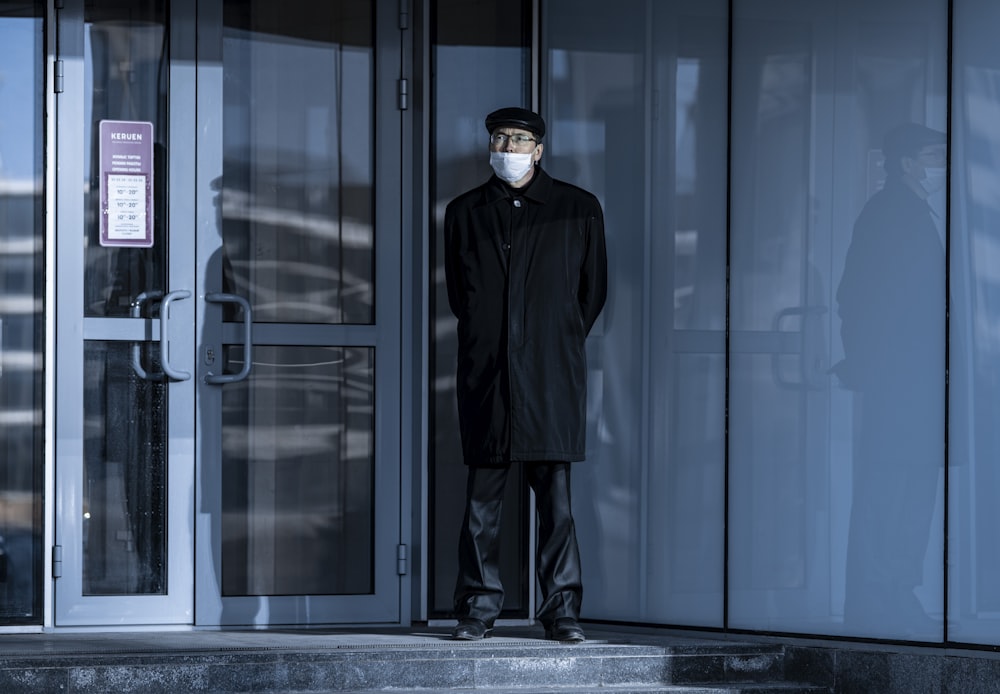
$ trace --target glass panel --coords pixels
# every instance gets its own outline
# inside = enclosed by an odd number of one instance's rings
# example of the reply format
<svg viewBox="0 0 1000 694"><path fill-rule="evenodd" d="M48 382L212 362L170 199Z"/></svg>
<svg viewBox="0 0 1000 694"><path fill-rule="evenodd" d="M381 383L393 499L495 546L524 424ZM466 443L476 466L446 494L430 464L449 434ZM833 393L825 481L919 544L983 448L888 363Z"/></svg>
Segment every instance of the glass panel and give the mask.
<svg viewBox="0 0 1000 694"><path fill-rule="evenodd" d="M543 5L543 100L550 130L543 161L553 175L593 191L604 205L611 272L608 302L589 339L588 458L574 473L574 500L586 582L585 618L722 626L724 492L726 191L719 183L726 176L727 2L698 0L667 3L554 0Z"/></svg>
<svg viewBox="0 0 1000 694"><path fill-rule="evenodd" d="M1000 21L1000 5L991 0L957 0L954 4L953 106L951 223L950 405L949 466L949 633L951 640L989 644L1000 644L1000 554L996 550L1000 510L995 492L1000 482L1000 336L996 330L1000 322L1000 237L1000 203L997 174L1000 169L1000 130L996 125L1000 107L1000 52L995 29Z"/></svg>
<svg viewBox="0 0 1000 694"><path fill-rule="evenodd" d="M434 326L431 371L434 391L431 403L432 452L429 509L433 552L431 576L431 613L441 617L453 612L453 595L457 573L457 544L464 506L466 476L459 436L455 383L457 344L456 321L450 310L445 287L442 225L445 207L451 199L491 176L484 118L491 111L508 105L529 105L530 33L525 31L531 3L502 0L472 3L461 0L440 0L431 4L435 29L433 53L433 140L442 146L431 146L433 221L432 261ZM528 593L525 485L518 467L508 480L501 534L500 574L505 590L503 618L527 617Z"/></svg>
<svg viewBox="0 0 1000 694"><path fill-rule="evenodd" d="M85 264L84 311L87 316L129 317L132 302L141 292L164 290L166 247L166 178L165 171L167 84L167 36L164 25L165 0L96 0L85 4L85 95L84 147L89 179L84 182L85 199ZM154 218L153 246L149 248L104 247L100 245L100 199L99 122L104 119L152 122L155 141L153 181Z"/></svg>
<svg viewBox="0 0 1000 694"><path fill-rule="evenodd" d="M224 164L222 208L226 290L249 299L257 322L368 324L374 323L373 72L374 68L372 2L289 0L280 3L238 1L224 4Z"/></svg>
<svg viewBox="0 0 1000 694"><path fill-rule="evenodd" d="M255 345L253 373L248 380L226 386L223 392L223 594L227 596L368 594L373 592L374 486L374 350L369 348L323 347L287 347ZM243 364L243 348L227 348L227 361Z"/></svg>
<svg viewBox="0 0 1000 694"><path fill-rule="evenodd" d="M152 378L159 372L157 343L132 344L123 342L85 341L84 356L84 407L85 417L83 515L83 595L166 594L166 388L163 382L141 377L143 372Z"/></svg>
<svg viewBox="0 0 1000 694"><path fill-rule="evenodd" d="M881 2L800 3L795 0L763 0L734 4L731 181L729 627L934 641L943 638L943 483L945 411L945 309L944 192L929 193L932 169L943 166L947 81L947 3L943 0L888 0ZM904 123L926 124L940 132L895 147L885 134Z"/></svg>
<svg viewBox="0 0 1000 694"><path fill-rule="evenodd" d="M42 621L43 449L44 382L43 375L44 327L43 284L44 252L44 200L42 187L44 156L44 2L0 2L0 461L0 594L0 624L38 624Z"/></svg>

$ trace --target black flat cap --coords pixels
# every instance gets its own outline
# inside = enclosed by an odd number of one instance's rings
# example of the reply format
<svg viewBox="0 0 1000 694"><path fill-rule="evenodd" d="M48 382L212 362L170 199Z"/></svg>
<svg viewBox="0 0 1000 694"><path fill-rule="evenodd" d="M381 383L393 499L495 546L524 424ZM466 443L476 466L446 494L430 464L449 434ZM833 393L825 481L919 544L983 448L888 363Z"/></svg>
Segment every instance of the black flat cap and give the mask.
<svg viewBox="0 0 1000 694"><path fill-rule="evenodd" d="M946 134L916 123L904 123L893 128L884 135L883 146L883 153L887 156L908 156L917 154L922 148L932 145L942 145L946 143Z"/></svg>
<svg viewBox="0 0 1000 694"><path fill-rule="evenodd" d="M486 130L492 134L495 129L501 126L522 128L530 131L540 138L545 136L545 122L539 115L529 110L517 107L505 107L497 110L489 114L485 120Z"/></svg>

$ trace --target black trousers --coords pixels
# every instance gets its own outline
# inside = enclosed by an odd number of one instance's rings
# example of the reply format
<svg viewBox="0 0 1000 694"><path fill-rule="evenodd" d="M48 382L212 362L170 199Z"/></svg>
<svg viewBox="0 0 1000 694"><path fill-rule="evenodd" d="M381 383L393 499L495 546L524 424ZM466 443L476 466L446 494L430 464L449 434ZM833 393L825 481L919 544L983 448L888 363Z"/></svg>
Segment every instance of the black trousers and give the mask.
<svg viewBox="0 0 1000 694"><path fill-rule="evenodd" d="M528 482L535 493L538 522L536 566L542 600L535 617L547 627L562 616L578 619L582 597L581 563L571 508L570 464L563 462L534 462L524 464ZM455 592L455 608L458 618L475 617L492 626L502 608L504 593L499 571L499 535L504 491L510 467L470 467L468 471L466 507L459 542L459 571Z"/></svg>

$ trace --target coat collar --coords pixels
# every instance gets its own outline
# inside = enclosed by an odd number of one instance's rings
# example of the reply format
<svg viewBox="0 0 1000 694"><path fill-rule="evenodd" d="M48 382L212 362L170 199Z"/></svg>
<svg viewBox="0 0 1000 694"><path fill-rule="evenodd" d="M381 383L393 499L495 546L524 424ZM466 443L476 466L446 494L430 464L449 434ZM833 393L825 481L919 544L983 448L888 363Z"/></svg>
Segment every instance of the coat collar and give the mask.
<svg viewBox="0 0 1000 694"><path fill-rule="evenodd" d="M520 196L541 204L545 204L549 198L553 187L553 180L540 166L536 166L533 179L524 191L520 192ZM511 198L511 188L494 174L484 186L484 204L490 204Z"/></svg>

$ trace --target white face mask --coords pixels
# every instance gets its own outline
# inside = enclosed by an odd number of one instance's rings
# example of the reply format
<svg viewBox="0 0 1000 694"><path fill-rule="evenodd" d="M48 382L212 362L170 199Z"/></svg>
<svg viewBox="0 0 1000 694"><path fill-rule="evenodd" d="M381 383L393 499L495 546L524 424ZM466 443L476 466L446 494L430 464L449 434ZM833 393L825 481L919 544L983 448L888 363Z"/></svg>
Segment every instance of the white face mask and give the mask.
<svg viewBox="0 0 1000 694"><path fill-rule="evenodd" d="M945 186L947 179L947 171L945 167L925 167L925 177L919 181L920 185L929 195L942 190Z"/></svg>
<svg viewBox="0 0 1000 694"><path fill-rule="evenodd" d="M490 152L490 164L496 175L503 180L509 183L514 183L525 177L533 166L533 152L524 153L506 152L495 152Z"/></svg>

